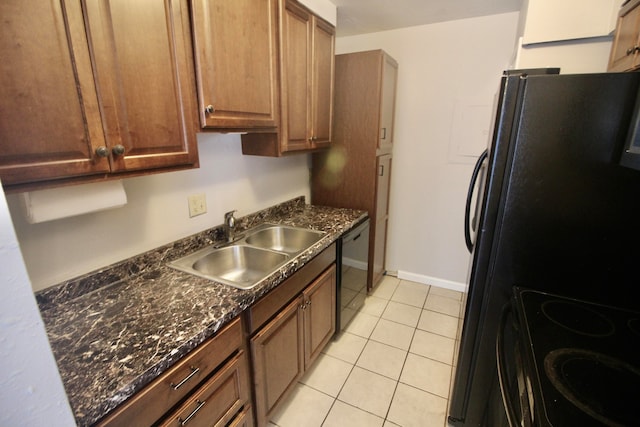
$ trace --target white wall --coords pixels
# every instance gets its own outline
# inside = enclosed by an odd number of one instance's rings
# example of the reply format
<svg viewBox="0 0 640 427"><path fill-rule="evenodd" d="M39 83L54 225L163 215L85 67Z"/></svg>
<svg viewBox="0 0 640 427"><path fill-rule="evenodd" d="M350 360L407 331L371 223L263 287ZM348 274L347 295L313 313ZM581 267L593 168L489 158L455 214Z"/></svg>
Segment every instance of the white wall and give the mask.
<svg viewBox="0 0 640 427"><path fill-rule="evenodd" d="M0 191L0 259L2 259L2 274L0 274L0 286L3 295L0 299L0 426L56 426L67 427L75 424L53 356L50 350L43 323L34 298L4 197Z"/></svg>
<svg viewBox="0 0 640 427"><path fill-rule="evenodd" d="M129 203L125 207L37 224L27 224L18 195L7 195L10 211L33 288L39 290L211 227L222 224L224 212L237 209L236 216L242 216L304 194L309 201L309 155L297 155L281 158L268 158L242 155L240 135L198 134L200 161L200 168L191 170L138 177L123 180ZM203 215L189 219L187 195L205 192L208 212Z"/></svg>
<svg viewBox="0 0 640 427"><path fill-rule="evenodd" d="M521 18L518 33L520 37L517 43L511 68L561 67L562 74L605 72L607 68L614 30L622 0L567 0L560 2L553 0L525 0L522 7ZM575 13L578 9L582 13Z"/></svg>
<svg viewBox="0 0 640 427"><path fill-rule="evenodd" d="M473 167L469 161L460 162L451 156L450 142L459 129L452 129L456 115L456 105L470 105L479 102L490 111L502 71L508 67L515 42L519 13L503 14L415 27L337 39L336 50L341 53L382 48L397 60L399 65L395 136L391 189L390 220L387 255L387 269L397 271L400 277L462 290L466 281L469 258L464 242L463 227L464 207L468 183ZM488 135L477 131L474 143L478 156L487 143ZM487 116L486 124L488 130L490 120Z"/></svg>

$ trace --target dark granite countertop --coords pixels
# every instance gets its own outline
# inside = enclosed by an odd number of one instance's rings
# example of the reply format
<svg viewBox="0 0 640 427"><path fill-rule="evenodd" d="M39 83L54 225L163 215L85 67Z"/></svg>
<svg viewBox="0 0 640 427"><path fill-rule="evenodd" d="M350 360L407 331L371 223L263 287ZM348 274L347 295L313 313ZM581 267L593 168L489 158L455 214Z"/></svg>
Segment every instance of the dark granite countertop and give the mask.
<svg viewBox="0 0 640 427"><path fill-rule="evenodd" d="M216 227L44 290L36 294L49 339L77 424L81 426L91 425L158 376L257 300L292 274L366 216L362 211L306 205L304 196L238 219L237 226L239 232L269 221L328 232L325 236L308 250L300 254L251 290L242 290L195 276L167 267L166 263L210 244L222 241L222 227Z"/></svg>

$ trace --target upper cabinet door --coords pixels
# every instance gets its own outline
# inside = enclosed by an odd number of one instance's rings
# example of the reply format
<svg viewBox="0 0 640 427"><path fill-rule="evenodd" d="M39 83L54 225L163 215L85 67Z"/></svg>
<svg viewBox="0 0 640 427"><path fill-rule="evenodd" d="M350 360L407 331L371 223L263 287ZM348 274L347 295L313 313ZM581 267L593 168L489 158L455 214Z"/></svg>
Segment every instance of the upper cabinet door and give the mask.
<svg viewBox="0 0 640 427"><path fill-rule="evenodd" d="M626 71L635 68L638 64L638 59L640 56L640 7L636 1L636 6L631 9L624 9L619 17L611 52L607 71L612 72Z"/></svg>
<svg viewBox="0 0 640 427"><path fill-rule="evenodd" d="M333 102L334 96L334 48L335 30L333 26L317 18L315 20L313 39L313 64L312 105L313 117L312 142L313 148L329 147L332 137Z"/></svg>
<svg viewBox="0 0 640 427"><path fill-rule="evenodd" d="M260 127L265 128L275 128L278 123L277 32L277 0L192 0L192 19L201 128L224 128L239 129Z"/></svg>
<svg viewBox="0 0 640 427"><path fill-rule="evenodd" d="M109 168L108 159L96 156L95 150L105 145L81 8L79 2L24 0L2 0L0 4L2 23L0 30L0 139L0 177L4 185L107 172Z"/></svg>
<svg viewBox="0 0 640 427"><path fill-rule="evenodd" d="M190 31L188 6L186 0L148 0L143 2L126 0L85 0L89 39L95 67L95 74L108 146L111 152L112 172L118 172L197 164L197 149L195 134L197 120L195 116L195 86L190 48Z"/></svg>
<svg viewBox="0 0 640 427"><path fill-rule="evenodd" d="M282 115L283 119L281 124L282 142L282 151L306 150L310 148L312 111L310 103L312 86L312 56L311 43L313 35L313 15L296 2L285 0L282 12L282 57L281 61L282 109Z"/></svg>

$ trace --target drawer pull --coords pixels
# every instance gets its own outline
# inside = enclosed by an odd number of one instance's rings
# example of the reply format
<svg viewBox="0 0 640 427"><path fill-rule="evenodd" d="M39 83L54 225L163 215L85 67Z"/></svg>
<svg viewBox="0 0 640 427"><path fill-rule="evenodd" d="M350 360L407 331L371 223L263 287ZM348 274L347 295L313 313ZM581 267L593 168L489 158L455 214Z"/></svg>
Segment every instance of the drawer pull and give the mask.
<svg viewBox="0 0 640 427"><path fill-rule="evenodd" d="M179 421L181 426L185 426L196 414L206 403L206 401L202 401L198 400L196 402L198 406L183 420L180 416L177 421Z"/></svg>
<svg viewBox="0 0 640 427"><path fill-rule="evenodd" d="M192 372L185 378L177 384L171 383L171 387L175 390L177 390L193 377L195 375L199 372L199 368L192 366L190 368Z"/></svg>

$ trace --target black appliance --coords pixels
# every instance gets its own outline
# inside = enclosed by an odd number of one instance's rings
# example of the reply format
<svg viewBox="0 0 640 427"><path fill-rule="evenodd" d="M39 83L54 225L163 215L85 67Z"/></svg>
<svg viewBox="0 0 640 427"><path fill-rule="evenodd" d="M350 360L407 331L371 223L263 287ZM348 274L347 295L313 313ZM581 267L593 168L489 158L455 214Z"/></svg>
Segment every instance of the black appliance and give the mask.
<svg viewBox="0 0 640 427"><path fill-rule="evenodd" d="M507 426L576 426L587 427L608 426L612 427L640 425L636 407L640 396L640 361L637 356L640 346L640 312L632 311L548 293L515 287L511 315L505 310L496 349L501 393L506 411ZM492 426L502 425L499 417L490 421Z"/></svg>
<svg viewBox="0 0 640 427"><path fill-rule="evenodd" d="M639 282L640 236L640 172L620 165L620 158L630 130L635 129L640 74L634 72L568 75L532 75L517 72L502 77L496 109L495 121L485 168L476 167L483 183L477 197L477 227L475 242L469 242L472 252L467 291L464 296L464 321L456 359L456 371L448 409L449 420L453 425L483 426L489 406L488 391L496 388L497 378L495 342L502 309L511 298L514 285L619 307L638 310L640 302L634 295Z"/></svg>
<svg viewBox="0 0 640 427"><path fill-rule="evenodd" d="M341 237L340 242L337 246L337 257L340 261L339 265L336 301L336 336L344 329L363 305L367 294L368 272L368 259L369 241L370 219L366 218Z"/></svg>

